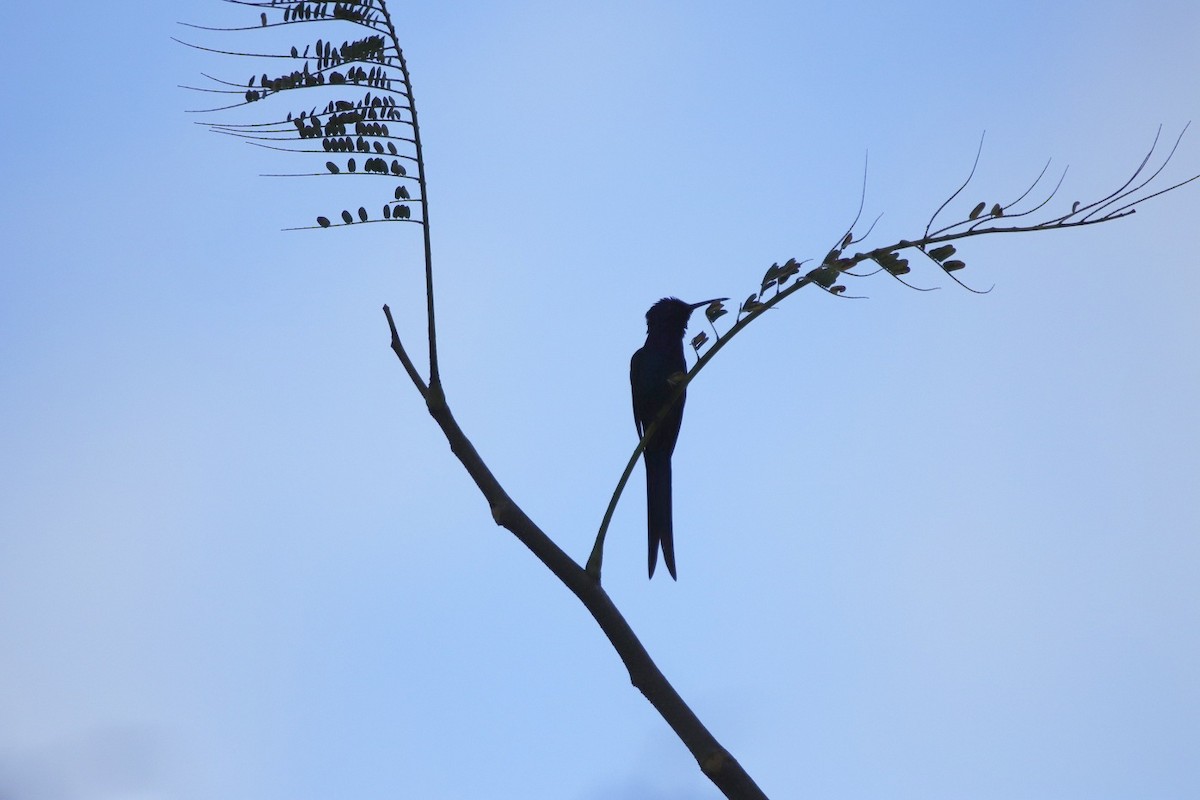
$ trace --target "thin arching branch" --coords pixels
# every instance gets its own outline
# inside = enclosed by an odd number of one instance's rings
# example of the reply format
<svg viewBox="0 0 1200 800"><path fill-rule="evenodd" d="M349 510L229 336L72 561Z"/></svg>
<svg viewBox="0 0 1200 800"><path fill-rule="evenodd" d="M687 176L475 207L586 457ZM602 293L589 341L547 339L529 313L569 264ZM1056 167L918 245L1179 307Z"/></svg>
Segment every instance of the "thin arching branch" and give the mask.
<svg viewBox="0 0 1200 800"><path fill-rule="evenodd" d="M927 237L934 221L937 217L966 187L972 179L978 166L982 151L984 140L986 136L986 130L981 135L980 141L977 150L971 169L967 177L963 182L935 211L931 217L925 229L925 234Z"/></svg>
<svg viewBox="0 0 1200 800"><path fill-rule="evenodd" d="M993 289L979 290L968 285L956 274L966 263L951 257L957 252L950 243L990 234L1027 233L1083 227L1113 221L1135 213L1137 205L1200 179L1200 175L1195 175L1116 207L1099 216L1095 213L1123 199L1133 197L1160 175L1177 151L1186 125L1161 165L1139 184L1133 185L1152 157L1159 136L1130 179L1116 190L1082 208L1077 203L1069 212L1039 222L1003 225L997 223L1027 216L1044 207L1058 193L1066 174L1066 169L1048 196L1029 210L1010 215L998 204L985 213L983 204L977 205L967 217L931 233L932 223L965 189L976 172L982 151L983 136L966 180L937 208L926 227L924 236L916 240L902 240L864 252L844 255L845 248L866 239L870 231L856 237L852 227L818 267L785 288L775 282L776 293L768 299L751 294L750 310L723 335L713 328L716 336L711 347L700 357L677 386L650 427L634 449L612 493L599 527L587 564L588 571L597 581L601 579L604 543L616 507L647 440L687 386L724 346L753 321L804 286L814 284L829 293L844 296L836 282L842 275L863 279L883 270L911 290L930 291L938 287L917 288L900 277L910 271L907 260L897 254L913 249L941 268L954 283L975 294L987 294ZM1050 167L1048 161L1038 177L1009 207L1019 204L1031 193ZM876 262L880 268L867 273L851 272L857 265L868 260ZM854 224L861 218L861 203Z"/></svg>

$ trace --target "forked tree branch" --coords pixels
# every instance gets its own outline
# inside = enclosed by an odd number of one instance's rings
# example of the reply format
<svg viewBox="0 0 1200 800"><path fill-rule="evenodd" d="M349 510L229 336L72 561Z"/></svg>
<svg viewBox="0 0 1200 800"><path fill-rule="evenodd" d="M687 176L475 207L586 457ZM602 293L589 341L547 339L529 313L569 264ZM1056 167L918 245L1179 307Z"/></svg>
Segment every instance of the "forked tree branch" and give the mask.
<svg viewBox="0 0 1200 800"><path fill-rule="evenodd" d="M748 800L765 800L766 796L737 761L713 736L665 677L598 580L577 564L542 531L509 496L455 420L443 394L429 391L406 354L389 307L383 307L391 335L391 346L418 390L426 400L429 412L442 431L452 450L487 502L495 522L510 532L538 558L582 603L607 637L628 671L631 682L655 708L696 759L702 771L727 797Z"/></svg>

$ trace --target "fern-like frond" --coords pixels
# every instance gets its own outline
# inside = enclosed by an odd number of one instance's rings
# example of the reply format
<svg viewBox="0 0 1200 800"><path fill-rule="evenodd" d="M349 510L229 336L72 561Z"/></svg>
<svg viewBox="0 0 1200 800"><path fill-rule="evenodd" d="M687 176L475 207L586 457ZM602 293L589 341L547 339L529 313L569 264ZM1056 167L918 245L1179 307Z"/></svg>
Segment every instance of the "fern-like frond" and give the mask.
<svg viewBox="0 0 1200 800"><path fill-rule="evenodd" d="M365 183L355 212L336 210L315 217L315 223L288 229L351 226L367 221L414 222L427 227L423 162L410 77L384 0L360 0L356 2L251 2L247 0L222 0L256 14L253 23L225 27L183 24L201 35L218 33L225 37L257 37L252 47L230 48L221 43L176 40L189 47L231 58L255 62L243 80L202 74L210 85L185 87L196 91L238 99L234 102L193 110L196 114L266 113L268 121L223 120L198 122L213 131L271 150L300 154L315 162L309 169L267 173L273 176L367 176L388 180L390 184Z"/></svg>

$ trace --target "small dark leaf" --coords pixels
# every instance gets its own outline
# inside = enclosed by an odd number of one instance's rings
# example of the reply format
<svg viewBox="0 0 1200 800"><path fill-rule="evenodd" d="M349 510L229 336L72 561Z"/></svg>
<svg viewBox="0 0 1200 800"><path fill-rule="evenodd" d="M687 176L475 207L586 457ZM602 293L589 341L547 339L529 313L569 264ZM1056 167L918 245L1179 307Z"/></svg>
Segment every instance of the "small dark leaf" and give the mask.
<svg viewBox="0 0 1200 800"><path fill-rule="evenodd" d="M297 58L299 55L298 49L294 46L291 46L290 53L292 58Z"/></svg>
<svg viewBox="0 0 1200 800"><path fill-rule="evenodd" d="M408 189L402 185L397 187L396 194L396 199L410 199L410 195Z"/></svg>
<svg viewBox="0 0 1200 800"><path fill-rule="evenodd" d="M986 207L986 205L984 202L980 202L969 214L969 219L974 220L978 218Z"/></svg>
<svg viewBox="0 0 1200 800"><path fill-rule="evenodd" d="M851 244L853 240L853 236L852 232L848 232L842 241L841 246L840 244L841 249L844 249Z"/></svg>
<svg viewBox="0 0 1200 800"><path fill-rule="evenodd" d="M390 154L397 155L397 150L395 146L392 142L387 142L387 148Z"/></svg>
<svg viewBox="0 0 1200 800"><path fill-rule="evenodd" d="M822 264L830 264L838 259L841 254L841 248L833 248L826 256L823 260Z"/></svg>
<svg viewBox="0 0 1200 800"><path fill-rule="evenodd" d="M827 266L823 266L810 271L807 276L811 281L825 288L829 288L835 283L839 273L837 269Z"/></svg>
<svg viewBox="0 0 1200 800"><path fill-rule="evenodd" d="M334 162L330 161L326 163L327 170L332 174L339 174L340 171L337 165Z"/></svg>
<svg viewBox="0 0 1200 800"><path fill-rule="evenodd" d="M691 345L695 350L699 350L703 345L707 343L708 339L707 333L701 330L691 341Z"/></svg>
<svg viewBox="0 0 1200 800"><path fill-rule="evenodd" d="M724 307L722 301L715 301L709 304L705 311L706 317L710 323L714 323L716 319L727 314L728 312Z"/></svg>
<svg viewBox="0 0 1200 800"><path fill-rule="evenodd" d="M760 293L765 292L770 286L775 285L781 272L781 268L777 263L773 263L767 270L762 279L760 289Z"/></svg>
<svg viewBox="0 0 1200 800"><path fill-rule="evenodd" d="M990 212L992 216L999 217L1003 217L1003 207L998 204L994 204Z"/></svg>
<svg viewBox="0 0 1200 800"><path fill-rule="evenodd" d="M1075 201L1072 206L1071 214L1072 212L1072 214L1076 213L1080 205L1080 201Z"/></svg>
<svg viewBox="0 0 1200 800"><path fill-rule="evenodd" d="M383 216L385 220L389 220L391 217L391 210L390 205L384 204L382 211Z"/></svg>
<svg viewBox="0 0 1200 800"><path fill-rule="evenodd" d="M343 219L346 224L350 224L353 222L353 218L349 211L343 209L342 216Z"/></svg>
<svg viewBox="0 0 1200 800"><path fill-rule="evenodd" d="M781 286L798 272L800 265L794 258L789 260L781 267L779 276L777 280L777 285Z"/></svg>
<svg viewBox="0 0 1200 800"><path fill-rule="evenodd" d="M323 216L317 216L317 222L322 228L326 228L330 226L330 220Z"/></svg>
<svg viewBox="0 0 1200 800"><path fill-rule="evenodd" d="M909 273L908 260L900 257L893 251L877 251L871 254L872 258L884 269L892 275L897 276Z"/></svg>
<svg viewBox="0 0 1200 800"><path fill-rule="evenodd" d="M358 214L359 218L362 222L366 222L368 219L368 214L364 207L360 207L358 210Z"/></svg>
<svg viewBox="0 0 1200 800"><path fill-rule="evenodd" d="M262 26L267 26L267 15L264 11L260 16Z"/></svg>
<svg viewBox="0 0 1200 800"><path fill-rule="evenodd" d="M347 164L347 168L349 172L354 173L356 170L356 163L354 158L350 158Z"/></svg>
<svg viewBox="0 0 1200 800"><path fill-rule="evenodd" d="M399 205L394 213L394 217L397 217L401 219L409 219L411 214L409 206L405 205Z"/></svg>
<svg viewBox="0 0 1200 800"><path fill-rule="evenodd" d="M928 255L936 261L943 261L951 256L956 252L956 248L950 244L946 244L928 251Z"/></svg>
<svg viewBox="0 0 1200 800"><path fill-rule="evenodd" d="M963 268L966 266L964 261L959 260L950 260L942 263L943 269L948 272L952 272Z"/></svg>
<svg viewBox="0 0 1200 800"><path fill-rule="evenodd" d="M843 285L835 285L830 287L829 291L834 294L842 294L847 288Z"/></svg>

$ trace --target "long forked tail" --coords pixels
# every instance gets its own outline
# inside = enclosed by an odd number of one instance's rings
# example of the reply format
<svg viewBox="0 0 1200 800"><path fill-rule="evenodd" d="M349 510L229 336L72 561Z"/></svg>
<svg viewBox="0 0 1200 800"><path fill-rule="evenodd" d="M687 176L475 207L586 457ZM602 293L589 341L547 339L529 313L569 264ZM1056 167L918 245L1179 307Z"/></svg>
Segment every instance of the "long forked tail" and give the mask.
<svg viewBox="0 0 1200 800"><path fill-rule="evenodd" d="M664 454L646 452L645 459L647 490L648 555L648 574L652 578L655 570L658 551L661 545L664 561L672 579L677 579L673 545L671 456Z"/></svg>

